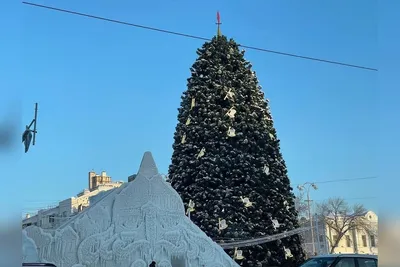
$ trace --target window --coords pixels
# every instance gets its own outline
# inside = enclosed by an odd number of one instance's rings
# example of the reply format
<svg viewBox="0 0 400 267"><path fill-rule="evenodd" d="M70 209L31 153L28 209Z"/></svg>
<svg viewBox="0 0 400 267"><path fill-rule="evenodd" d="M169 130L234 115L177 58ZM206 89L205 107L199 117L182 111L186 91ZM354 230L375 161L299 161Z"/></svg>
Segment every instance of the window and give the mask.
<svg viewBox="0 0 400 267"><path fill-rule="evenodd" d="M319 242L322 242L320 243L324 242L324 236L323 235L319 235Z"/></svg>
<svg viewBox="0 0 400 267"><path fill-rule="evenodd" d="M49 223L54 223L55 219L54 221L54 215L50 215L49 218Z"/></svg>
<svg viewBox="0 0 400 267"><path fill-rule="evenodd" d="M378 265L377 266L377 261L375 259L365 258L357 258L357 262L359 267L377 267Z"/></svg>
<svg viewBox="0 0 400 267"><path fill-rule="evenodd" d="M355 267L355 259L353 258L341 258L339 262L334 266L336 267Z"/></svg>
<svg viewBox="0 0 400 267"><path fill-rule="evenodd" d="M346 235L346 245L347 247L351 247L351 240L349 235Z"/></svg>
<svg viewBox="0 0 400 267"><path fill-rule="evenodd" d="M376 243L375 236L373 235L370 236L371 247L376 247Z"/></svg>
<svg viewBox="0 0 400 267"><path fill-rule="evenodd" d="M362 243L363 247L367 247L367 239L366 235L362 235Z"/></svg>

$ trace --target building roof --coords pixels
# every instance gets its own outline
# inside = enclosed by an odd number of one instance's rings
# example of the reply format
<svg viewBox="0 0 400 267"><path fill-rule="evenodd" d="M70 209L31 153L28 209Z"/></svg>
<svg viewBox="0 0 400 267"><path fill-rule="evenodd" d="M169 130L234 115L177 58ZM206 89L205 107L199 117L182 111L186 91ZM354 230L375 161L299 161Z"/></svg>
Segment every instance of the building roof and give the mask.
<svg viewBox="0 0 400 267"><path fill-rule="evenodd" d="M95 266L101 262L106 266L148 266L153 261L157 262L157 266L167 267L176 266L187 266L188 262L192 267L227 267L240 266L225 253L223 249L208 237L186 217L183 203L177 192L160 175L150 152L145 152L137 177L131 183L126 183L123 187L113 190L97 202L62 226L52 235L35 226L26 228L27 233L35 242L42 261L54 263L58 266L71 267L75 264L89 266Z"/></svg>

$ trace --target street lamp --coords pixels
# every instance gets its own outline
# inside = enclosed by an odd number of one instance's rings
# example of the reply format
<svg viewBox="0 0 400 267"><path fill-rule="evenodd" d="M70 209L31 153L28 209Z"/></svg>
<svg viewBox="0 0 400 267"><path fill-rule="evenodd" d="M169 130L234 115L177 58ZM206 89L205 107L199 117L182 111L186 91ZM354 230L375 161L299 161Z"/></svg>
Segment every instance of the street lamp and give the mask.
<svg viewBox="0 0 400 267"><path fill-rule="evenodd" d="M311 208L310 201L311 203L310 196L310 188L312 188L315 190L317 190L318 189L315 183L307 182L305 183L296 187L301 191L306 190L307 196L308 210L311 232L312 243L313 251L314 256L316 252L314 236L313 221L311 214Z"/></svg>
<svg viewBox="0 0 400 267"><path fill-rule="evenodd" d="M25 153L27 153L29 149L31 142L33 136L33 141L32 145L35 145L36 136L37 132L36 125L37 127L37 117L38 105L39 104L35 103L35 111L34 118L29 125L26 125L26 128L22 136L22 142L24 143L25 149ZM29 129L32 127L33 124L33 130Z"/></svg>

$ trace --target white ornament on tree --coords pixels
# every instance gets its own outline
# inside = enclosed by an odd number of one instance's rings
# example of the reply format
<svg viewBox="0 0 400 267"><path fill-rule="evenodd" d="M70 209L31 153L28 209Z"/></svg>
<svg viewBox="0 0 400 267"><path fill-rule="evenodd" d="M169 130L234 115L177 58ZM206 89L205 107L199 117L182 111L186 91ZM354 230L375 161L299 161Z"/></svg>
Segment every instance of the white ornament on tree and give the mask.
<svg viewBox="0 0 400 267"><path fill-rule="evenodd" d="M271 174L270 173L270 170L268 166L266 164L263 169L264 173L267 175Z"/></svg>
<svg viewBox="0 0 400 267"><path fill-rule="evenodd" d="M224 96L224 100L226 100L228 98L232 100L233 100L234 96L234 94L231 89L229 89L225 97Z"/></svg>
<svg viewBox="0 0 400 267"><path fill-rule="evenodd" d="M237 250L239 249L235 248L234 255L234 259L239 260L245 259L244 258L242 251L243 250Z"/></svg>
<svg viewBox="0 0 400 267"><path fill-rule="evenodd" d="M288 210L289 212L290 207L287 201L285 200L283 203L287 211Z"/></svg>
<svg viewBox="0 0 400 267"><path fill-rule="evenodd" d="M196 105L196 99L194 98L192 98L192 101L190 105L190 109L194 108Z"/></svg>
<svg viewBox="0 0 400 267"><path fill-rule="evenodd" d="M248 197L244 197L244 199L241 195L240 197L241 201L243 202L246 208L249 207L251 207L253 204L249 199Z"/></svg>
<svg viewBox="0 0 400 267"><path fill-rule="evenodd" d="M195 106L195 98L192 98L191 103L191 108L189 109L193 109Z"/></svg>
<svg viewBox="0 0 400 267"><path fill-rule="evenodd" d="M285 259L292 258L293 256L290 249L289 248L285 248L284 246L285 254Z"/></svg>
<svg viewBox="0 0 400 267"><path fill-rule="evenodd" d="M230 126L227 132L227 136L230 137L235 137L236 136L235 131L235 129L231 127Z"/></svg>
<svg viewBox="0 0 400 267"><path fill-rule="evenodd" d="M186 141L186 135L185 133L182 137L181 142L181 144L184 144Z"/></svg>
<svg viewBox="0 0 400 267"><path fill-rule="evenodd" d="M280 224L277 219L273 219L275 220L272 220L273 226L275 230L280 227Z"/></svg>
<svg viewBox="0 0 400 267"><path fill-rule="evenodd" d="M187 215L196 210L193 208L195 207L195 203L191 200L189 200L187 212L186 213Z"/></svg>
<svg viewBox="0 0 400 267"><path fill-rule="evenodd" d="M220 231L226 229L228 226L225 219L220 219L219 217L219 225L218 223L219 229Z"/></svg>
<svg viewBox="0 0 400 267"><path fill-rule="evenodd" d="M232 119L235 117L236 111L233 107L225 114Z"/></svg>
<svg viewBox="0 0 400 267"><path fill-rule="evenodd" d="M188 125L191 123L191 118L189 117L186 122L185 124Z"/></svg>
<svg viewBox="0 0 400 267"><path fill-rule="evenodd" d="M202 148L199 153L198 152L197 158L199 158L203 157L206 151L205 148Z"/></svg>
<svg viewBox="0 0 400 267"><path fill-rule="evenodd" d="M269 135L270 139L275 140L275 138L273 134L271 133L269 133Z"/></svg>

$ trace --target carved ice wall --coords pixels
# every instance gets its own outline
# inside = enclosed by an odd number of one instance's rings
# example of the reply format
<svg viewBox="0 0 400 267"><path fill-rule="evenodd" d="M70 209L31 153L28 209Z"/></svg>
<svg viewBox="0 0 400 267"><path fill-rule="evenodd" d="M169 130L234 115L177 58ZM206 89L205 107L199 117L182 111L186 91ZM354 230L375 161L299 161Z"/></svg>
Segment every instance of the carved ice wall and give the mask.
<svg viewBox="0 0 400 267"><path fill-rule="evenodd" d="M156 261L158 267L228 267L239 266L228 255L185 216L183 203L179 195L169 184L164 181L158 171L150 152L146 152L144 156L136 179L122 187L114 190L76 217L56 230L53 234L35 226L31 226L25 229L27 236L34 241L38 256L42 262L50 262L59 267L148 267L151 262Z"/></svg>

